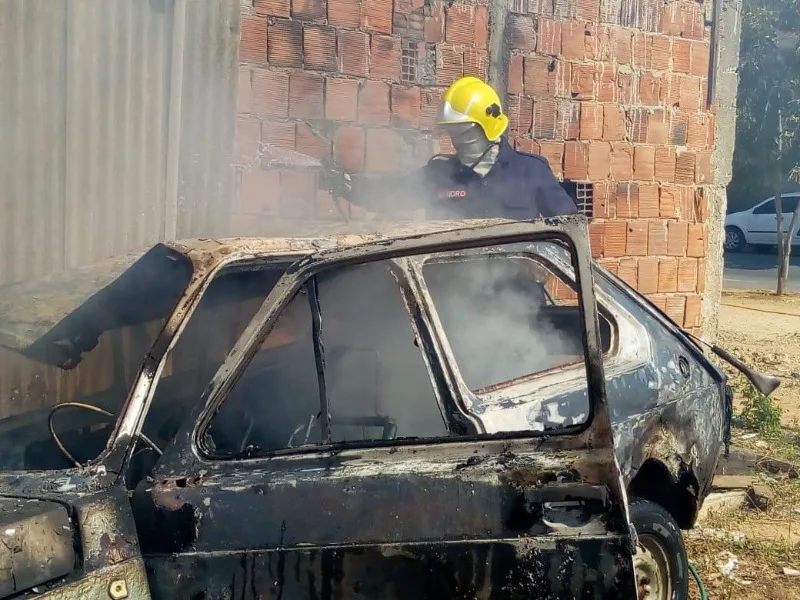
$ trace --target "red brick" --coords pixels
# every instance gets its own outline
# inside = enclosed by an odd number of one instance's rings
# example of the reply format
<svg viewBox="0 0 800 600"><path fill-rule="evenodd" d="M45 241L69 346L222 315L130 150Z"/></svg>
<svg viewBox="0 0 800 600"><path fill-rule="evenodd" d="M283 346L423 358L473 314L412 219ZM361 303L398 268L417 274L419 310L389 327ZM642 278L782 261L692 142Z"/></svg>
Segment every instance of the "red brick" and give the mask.
<svg viewBox="0 0 800 600"><path fill-rule="evenodd" d="M678 269L677 292L694 292L697 288L698 262L695 258L680 258L678 265Z"/></svg>
<svg viewBox="0 0 800 600"><path fill-rule="evenodd" d="M600 0L577 0L576 5L576 15L578 19L583 19L595 21L599 18L600 4Z"/></svg>
<svg viewBox="0 0 800 600"><path fill-rule="evenodd" d="M595 68L593 64L577 64L572 66L571 77L571 93L574 100L587 100L594 99L595 95Z"/></svg>
<svg viewBox="0 0 800 600"><path fill-rule="evenodd" d="M617 95L620 103L624 105L629 105L634 103L638 103L637 90L637 83L638 79L633 74L618 72L617 75Z"/></svg>
<svg viewBox="0 0 800 600"><path fill-rule="evenodd" d="M629 182L622 182L617 184L615 197L616 217L624 219L631 218L637 218L639 215L639 203L638 184Z"/></svg>
<svg viewBox="0 0 800 600"><path fill-rule="evenodd" d="M686 255L689 257L701 258L705 256L705 228L703 224L695 223L689 223L688 228L687 248Z"/></svg>
<svg viewBox="0 0 800 600"><path fill-rule="evenodd" d="M653 295L648 298L654 305L657 308L664 314L666 310L666 299L667 299L665 295Z"/></svg>
<svg viewBox="0 0 800 600"><path fill-rule="evenodd" d="M505 30L505 37L506 43L511 49L515 49L533 51L536 49L536 36L533 18L527 15L512 14L507 15Z"/></svg>
<svg viewBox="0 0 800 600"><path fill-rule="evenodd" d="M619 257L626 255L627 239L627 234L628 230L626 221L611 221L606 223L605 232L605 243L603 253L605 257Z"/></svg>
<svg viewBox="0 0 800 600"><path fill-rule="evenodd" d="M473 42L475 48L482 50L488 50L490 21L487 7L483 5L479 5L475 7L475 25L474 30L475 36Z"/></svg>
<svg viewBox="0 0 800 600"><path fill-rule="evenodd" d="M667 296L666 301L665 314L679 326L684 322L685 300L686 300L685 296Z"/></svg>
<svg viewBox="0 0 800 600"><path fill-rule="evenodd" d="M638 287L637 274L637 270L638 262L636 258L621 258L618 264L617 276L629 285L635 289Z"/></svg>
<svg viewBox="0 0 800 600"><path fill-rule="evenodd" d="M691 47L691 63L690 74L701 77L707 77L709 72L710 62L710 48L708 42L692 42Z"/></svg>
<svg viewBox="0 0 800 600"><path fill-rule="evenodd" d="M255 69L252 73L252 112L261 116L271 116L284 117L288 116L289 90L289 77L287 73Z"/></svg>
<svg viewBox="0 0 800 600"><path fill-rule="evenodd" d="M241 15L240 61L259 64L265 63L267 59L267 25L265 17Z"/></svg>
<svg viewBox="0 0 800 600"><path fill-rule="evenodd" d="M303 33L303 48L305 68L316 70L333 71L337 69L337 62L336 32L333 27L307 24L304 28Z"/></svg>
<svg viewBox="0 0 800 600"><path fill-rule="evenodd" d="M613 142L611 145L611 160L610 169L612 178L618 180L628 180L632 178L633 174L633 146L624 142Z"/></svg>
<svg viewBox="0 0 800 600"><path fill-rule="evenodd" d="M668 245L667 254L671 256L683 256L686 254L688 235L688 222L670 221L668 224Z"/></svg>
<svg viewBox="0 0 800 600"><path fill-rule="evenodd" d="M397 135L392 129L367 129L366 154L366 170L372 172L391 172L397 170Z"/></svg>
<svg viewBox="0 0 800 600"><path fill-rule="evenodd" d="M463 54L460 49L442 44L437 46L437 56L436 81L438 85L444 85L448 86L463 75Z"/></svg>
<svg viewBox="0 0 800 600"><path fill-rule="evenodd" d="M360 0L329 0L327 3L327 12L328 22L332 25L344 27L357 28L360 24L360 15L361 9L360 4Z"/></svg>
<svg viewBox="0 0 800 600"><path fill-rule="evenodd" d="M627 221L627 235L626 254L629 256L643 256L647 254L648 246L648 226L646 221Z"/></svg>
<svg viewBox="0 0 800 600"><path fill-rule="evenodd" d="M314 172L291 170L280 172L280 179L281 187L280 204L281 216L287 218L311 218L314 214L317 186Z"/></svg>
<svg viewBox="0 0 800 600"><path fill-rule="evenodd" d="M610 170L611 150L609 142L599 142L595 141L588 145L588 178L593 181L609 178Z"/></svg>
<svg viewBox="0 0 800 600"><path fill-rule="evenodd" d="M436 43L444 41L445 29L445 19L440 15L436 15L432 16L426 16L424 26L424 41L430 43Z"/></svg>
<svg viewBox="0 0 800 600"><path fill-rule="evenodd" d="M441 134L436 137L436 147L438 148L437 153L451 155L456 154L451 140L449 136Z"/></svg>
<svg viewBox="0 0 800 600"><path fill-rule="evenodd" d="M325 106L325 118L330 120L347 121L354 121L357 117L357 105L358 83L356 80L337 78L327 78L326 83Z"/></svg>
<svg viewBox="0 0 800 600"><path fill-rule="evenodd" d="M421 90L420 126L424 130L430 130L435 128L441 98L443 91L429 88Z"/></svg>
<svg viewBox="0 0 800 600"><path fill-rule="evenodd" d="M517 151L532 154L540 154L540 147L539 143L535 141L528 138L523 138L519 137L513 139L513 145Z"/></svg>
<svg viewBox="0 0 800 600"><path fill-rule="evenodd" d="M636 32L633 38L633 62L637 67L655 70L669 70L671 54L671 38L663 35L655 35Z"/></svg>
<svg viewBox="0 0 800 600"><path fill-rule="evenodd" d="M658 275L658 292L663 293L676 292L678 284L678 260L674 258L667 258L659 260Z"/></svg>
<svg viewBox="0 0 800 600"><path fill-rule="evenodd" d="M554 63L555 59L541 56L535 56L531 57L525 57L524 62L523 75L524 87L525 93L532 95L546 95L549 89L548 82L551 67Z"/></svg>
<svg viewBox="0 0 800 600"><path fill-rule="evenodd" d="M634 149L634 179L646 181L650 181L654 180L655 166L655 148L648 146L641 146L637 145Z"/></svg>
<svg viewBox="0 0 800 600"><path fill-rule="evenodd" d="M510 57L508 72L508 94L520 94L523 90L523 55L515 54Z"/></svg>
<svg viewBox="0 0 800 600"><path fill-rule="evenodd" d="M700 185L705 184L710 184L714 183L713 152L709 150L697 152L696 159L696 166L695 183Z"/></svg>
<svg viewBox="0 0 800 600"><path fill-rule="evenodd" d="M446 41L456 44L461 44L472 45L475 41L475 7L467 4L459 3L454 3L449 6L445 12L446 17L445 24Z"/></svg>
<svg viewBox="0 0 800 600"><path fill-rule="evenodd" d="M242 173L242 179L237 211L247 214L259 214L277 216L279 208L280 175L278 171L249 170Z"/></svg>
<svg viewBox="0 0 800 600"><path fill-rule="evenodd" d="M387 33L392 33L392 14L393 4L392 0L361 0L361 24L365 29Z"/></svg>
<svg viewBox="0 0 800 600"><path fill-rule="evenodd" d="M296 127L296 137L295 148L297 152L319 159L328 159L331 155L331 142L314 132L308 124L299 121Z"/></svg>
<svg viewBox="0 0 800 600"><path fill-rule="evenodd" d="M668 239L667 222L660 220L649 221L648 226L648 233L649 237L648 244L648 255L655 256L664 255L668 253Z"/></svg>
<svg viewBox="0 0 800 600"><path fill-rule="evenodd" d="M547 161L556 177L561 177L563 169L562 168L564 152L564 142L544 141L539 142L540 149L540 153Z"/></svg>
<svg viewBox="0 0 800 600"><path fill-rule="evenodd" d="M254 6L256 13L280 17L290 17L290 0L254 0Z"/></svg>
<svg viewBox="0 0 800 600"><path fill-rule="evenodd" d="M509 96L506 112L509 119L509 130L513 133L519 136L523 136L529 133L532 127L532 121L533 101L529 98L515 95Z"/></svg>
<svg viewBox="0 0 800 600"><path fill-rule="evenodd" d="M706 282L706 260L701 258L698 262L697 285L697 291L701 294L705 292Z"/></svg>
<svg viewBox="0 0 800 600"><path fill-rule="evenodd" d="M709 135L709 130L711 119L709 115L695 114L687 115L687 124L686 145L692 149L701 149L707 147Z"/></svg>
<svg viewBox="0 0 800 600"><path fill-rule="evenodd" d="M702 107L704 95L701 92L700 78L686 75L673 75L671 79L671 86L673 94L677 87L678 95L678 104L681 109L691 112L697 111Z"/></svg>
<svg viewBox="0 0 800 600"><path fill-rule="evenodd" d="M592 199L593 203L592 212L593 219L600 219L609 218L611 213L609 209L612 204L612 182L608 181L593 182L593 190Z"/></svg>
<svg viewBox="0 0 800 600"><path fill-rule="evenodd" d="M664 104L663 77L650 72L645 71L640 74L638 90L640 103L644 105L655 106L659 106Z"/></svg>
<svg viewBox="0 0 800 600"><path fill-rule="evenodd" d="M325 20L327 11L327 2L319 0L291 0L291 12L293 17L310 20Z"/></svg>
<svg viewBox="0 0 800 600"><path fill-rule="evenodd" d="M259 156L261 141L261 122L258 118L251 117L237 116L234 155L234 163L248 166L256 162Z"/></svg>
<svg viewBox="0 0 800 600"><path fill-rule="evenodd" d="M660 217L665 218L671 218L677 216L677 211L676 207L680 197L680 188L676 188L675 186L662 186L660 190Z"/></svg>
<svg viewBox="0 0 800 600"><path fill-rule="evenodd" d="M673 148L666 146L660 146L655 149L655 180L663 182L673 182L675 178L676 158L676 153Z"/></svg>
<svg viewBox="0 0 800 600"><path fill-rule="evenodd" d="M598 65L597 70L597 99L601 102L616 102L618 93L617 74L616 69L612 63L603 63Z"/></svg>
<svg viewBox="0 0 800 600"><path fill-rule="evenodd" d="M691 70L691 41L684 39L675 39L673 43L673 71L680 73L689 74Z"/></svg>
<svg viewBox="0 0 800 600"><path fill-rule="evenodd" d="M580 107L578 102L561 101L556 104L556 137L571 140L576 140L579 136L580 114Z"/></svg>
<svg viewBox="0 0 800 600"><path fill-rule="evenodd" d="M302 45L303 41L303 28L301 22L282 19L277 19L268 28L268 60L271 66L303 68L303 61Z"/></svg>
<svg viewBox="0 0 800 600"><path fill-rule="evenodd" d="M343 74L365 77L368 73L369 41L369 36L365 33L358 31L339 31L338 38L338 55L339 69Z"/></svg>
<svg viewBox="0 0 800 600"><path fill-rule="evenodd" d="M586 180L588 175L587 170L588 169L587 158L586 145L580 142L570 141L565 143L564 164L564 178L579 181Z"/></svg>
<svg viewBox="0 0 800 600"><path fill-rule="evenodd" d="M237 113L250 113L252 108L252 89L251 72L249 68L242 66L239 69L237 88Z"/></svg>
<svg viewBox="0 0 800 600"><path fill-rule="evenodd" d="M695 181L695 168L696 158L693 152L684 151L677 154L676 161L675 183L682 185L692 185Z"/></svg>
<svg viewBox="0 0 800 600"><path fill-rule="evenodd" d="M289 87L289 113L292 117L304 119L313 119L324 118L324 77L316 74L303 71L295 71L290 74Z"/></svg>
<svg viewBox="0 0 800 600"><path fill-rule="evenodd" d="M400 39L392 36L372 34L371 38L370 49L370 75L377 78L398 79L400 75L401 57L401 46Z"/></svg>
<svg viewBox="0 0 800 600"><path fill-rule="evenodd" d="M647 138L648 112L646 109L630 109L626 111L626 139L635 143L645 143Z"/></svg>
<svg viewBox="0 0 800 600"><path fill-rule="evenodd" d="M669 119L664 110L658 110L648 114L647 141L648 144L663 145L667 144L668 140L669 124Z"/></svg>
<svg viewBox="0 0 800 600"><path fill-rule="evenodd" d="M656 184L641 184L638 186L639 202L639 216L642 218L656 218L660 216L659 201L659 186Z"/></svg>
<svg viewBox="0 0 800 600"><path fill-rule="evenodd" d="M590 246L593 258L597 258L602 257L604 242L604 230L605 224L598 222L589 222L589 228ZM597 213L593 211L593 215Z"/></svg>
<svg viewBox="0 0 800 600"><path fill-rule="evenodd" d="M694 294L686 296L685 305L685 312L683 324L684 327L696 327L700 325L701 311L701 296Z"/></svg>
<svg viewBox="0 0 800 600"><path fill-rule="evenodd" d="M609 37L611 55L621 64L630 64L632 56L632 33L630 29L618 26L610 26Z"/></svg>
<svg viewBox="0 0 800 600"><path fill-rule="evenodd" d="M603 129L603 106L595 103L587 103L581 103L580 114L580 138L584 140L597 140L602 139Z"/></svg>
<svg viewBox="0 0 800 600"><path fill-rule="evenodd" d="M364 129L359 127L347 126L342 126L337 129L334 139L334 156L336 163L348 170L359 171L364 168L366 139Z"/></svg>
<svg viewBox="0 0 800 600"><path fill-rule="evenodd" d="M286 150L294 150L296 139L296 128L294 122L278 122L266 121L262 123L262 139L264 144ZM271 160L271 156L264 156L262 162L265 167L271 166L267 162Z"/></svg>
<svg viewBox="0 0 800 600"><path fill-rule="evenodd" d="M592 29L588 24L574 21L566 21L561 23L561 56L566 59L573 59L582 60L595 57L596 38Z"/></svg>
<svg viewBox="0 0 800 600"><path fill-rule="evenodd" d="M602 139L608 141L620 141L624 139L625 133L625 119L623 110L618 104L605 104L603 107L603 128Z"/></svg>
<svg viewBox="0 0 800 600"><path fill-rule="evenodd" d="M361 86L358 96L358 118L359 122L369 125L381 126L390 124L391 117L389 99L389 86L384 82L366 80Z"/></svg>
<svg viewBox="0 0 800 600"><path fill-rule="evenodd" d="M561 22L546 18L540 17L538 21L538 34L536 40L536 53L555 56L561 54Z"/></svg>
<svg viewBox="0 0 800 600"><path fill-rule="evenodd" d="M695 2L678 2L679 17L679 35L685 38L702 40L704 32L704 18L703 11L700 6Z"/></svg>
<svg viewBox="0 0 800 600"><path fill-rule="evenodd" d="M473 76L483 80L487 80L488 76L489 57L487 51L474 49L469 46L464 46L463 63L464 76Z"/></svg>
<svg viewBox="0 0 800 600"><path fill-rule="evenodd" d="M420 88L415 86L405 86L393 85L391 89L392 126L396 127L405 128L418 129L420 122L420 117L421 97Z"/></svg>
<svg viewBox="0 0 800 600"><path fill-rule="evenodd" d="M638 274L636 288L640 293L647 294L651 294L658 291L659 273L659 260L656 258L643 258L638 261Z"/></svg>
<svg viewBox="0 0 800 600"><path fill-rule="evenodd" d="M681 2L671 2L664 5L661 18L661 31L669 35L681 36L681 21L680 6Z"/></svg>

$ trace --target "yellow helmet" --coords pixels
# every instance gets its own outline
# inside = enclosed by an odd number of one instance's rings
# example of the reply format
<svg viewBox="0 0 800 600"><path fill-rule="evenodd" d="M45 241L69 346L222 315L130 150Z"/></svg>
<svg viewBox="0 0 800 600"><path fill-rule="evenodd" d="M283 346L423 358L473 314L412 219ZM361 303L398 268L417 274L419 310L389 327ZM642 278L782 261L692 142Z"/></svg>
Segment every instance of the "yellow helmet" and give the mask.
<svg viewBox="0 0 800 600"><path fill-rule="evenodd" d="M508 127L508 117L503 113L500 99L496 91L490 86L476 77L467 76L456 80L445 92L442 98L438 120L438 125L474 123L481 127L487 139L493 142L499 139Z"/></svg>

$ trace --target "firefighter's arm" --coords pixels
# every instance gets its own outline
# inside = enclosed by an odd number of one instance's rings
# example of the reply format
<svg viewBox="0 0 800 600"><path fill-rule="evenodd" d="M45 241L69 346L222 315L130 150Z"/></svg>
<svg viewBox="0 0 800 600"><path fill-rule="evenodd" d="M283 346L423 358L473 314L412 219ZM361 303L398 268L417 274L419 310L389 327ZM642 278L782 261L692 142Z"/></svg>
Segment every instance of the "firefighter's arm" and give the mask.
<svg viewBox="0 0 800 600"><path fill-rule="evenodd" d="M537 202L541 210L542 217L548 217L572 214L577 212L577 207L575 203L548 167L541 180L540 185L537 190Z"/></svg>
<svg viewBox="0 0 800 600"><path fill-rule="evenodd" d="M338 177L337 186L331 186L333 195L346 199L354 205L359 206L370 212L379 213L400 209L415 209L424 206L423 194L427 174L425 166L414 171L397 174L342 174Z"/></svg>

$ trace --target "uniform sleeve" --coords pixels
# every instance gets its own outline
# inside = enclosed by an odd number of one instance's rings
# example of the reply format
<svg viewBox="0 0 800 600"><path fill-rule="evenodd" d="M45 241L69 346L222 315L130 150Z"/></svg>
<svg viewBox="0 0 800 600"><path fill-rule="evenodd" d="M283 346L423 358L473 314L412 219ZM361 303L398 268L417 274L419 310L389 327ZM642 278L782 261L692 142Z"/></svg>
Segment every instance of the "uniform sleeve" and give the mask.
<svg viewBox="0 0 800 600"><path fill-rule="evenodd" d="M548 164L542 164L540 179L539 184L536 189L536 202L539 207L542 217L549 217L572 214L577 212L577 206L573 200L564 189L554 175Z"/></svg>
<svg viewBox="0 0 800 600"><path fill-rule="evenodd" d="M429 178L428 164L412 171L401 174L375 175L355 175L352 179L352 188L347 200L353 204L362 207L370 212L383 213L399 209L404 210L414 210L424 206L426 184Z"/></svg>

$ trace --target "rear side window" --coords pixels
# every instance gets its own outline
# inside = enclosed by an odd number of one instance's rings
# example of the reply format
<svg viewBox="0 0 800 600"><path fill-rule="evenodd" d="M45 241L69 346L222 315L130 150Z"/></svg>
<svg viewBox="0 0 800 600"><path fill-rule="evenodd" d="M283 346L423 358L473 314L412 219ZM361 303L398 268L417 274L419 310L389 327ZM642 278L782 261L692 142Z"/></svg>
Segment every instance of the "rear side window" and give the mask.
<svg viewBox="0 0 800 600"><path fill-rule="evenodd" d="M774 199L767 202L759 206L754 209L753 214L776 214L775 205Z"/></svg>
<svg viewBox="0 0 800 600"><path fill-rule="evenodd" d="M298 293L280 315L277 322L219 409L205 435L206 446L218 457L253 456L277 451L347 442L368 442L445 436L447 430L421 350L415 343L415 333L397 281L388 263L375 263L336 271L317 277L319 346L315 348L315 313L307 290ZM324 357L324 394L320 386L317 353L321 350ZM324 419L325 397L331 420Z"/></svg>

